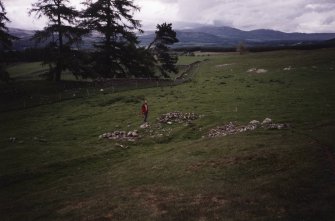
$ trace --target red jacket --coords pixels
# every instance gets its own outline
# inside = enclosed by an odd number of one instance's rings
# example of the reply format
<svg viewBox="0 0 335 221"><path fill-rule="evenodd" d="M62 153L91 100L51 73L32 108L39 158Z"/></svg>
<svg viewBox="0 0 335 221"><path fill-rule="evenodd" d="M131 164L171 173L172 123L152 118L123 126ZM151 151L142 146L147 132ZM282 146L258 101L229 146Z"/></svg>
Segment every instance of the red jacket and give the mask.
<svg viewBox="0 0 335 221"><path fill-rule="evenodd" d="M143 104L141 108L142 113L147 113L148 111L148 105L147 104Z"/></svg>

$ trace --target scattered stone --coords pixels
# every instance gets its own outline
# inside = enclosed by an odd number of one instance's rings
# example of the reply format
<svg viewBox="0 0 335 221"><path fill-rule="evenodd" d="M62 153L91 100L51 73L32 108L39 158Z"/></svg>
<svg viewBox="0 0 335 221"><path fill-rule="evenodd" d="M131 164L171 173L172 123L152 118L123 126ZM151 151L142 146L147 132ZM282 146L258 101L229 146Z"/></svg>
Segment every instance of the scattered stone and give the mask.
<svg viewBox="0 0 335 221"><path fill-rule="evenodd" d="M253 120L248 123L254 125L259 125L260 123L260 121L254 120Z"/></svg>
<svg viewBox="0 0 335 221"><path fill-rule="evenodd" d="M263 120L262 125L267 124L268 124L272 123L272 119L268 118L267 118Z"/></svg>
<svg viewBox="0 0 335 221"><path fill-rule="evenodd" d="M219 68L229 66L231 65L234 65L234 63L229 63L231 64L223 64L217 65L215 66Z"/></svg>
<svg viewBox="0 0 335 221"><path fill-rule="evenodd" d="M255 124L251 124L244 126L243 125L239 126L234 124L234 123L231 122L227 124L222 126L219 126L209 131L208 137L217 137L231 135L248 131L257 129L258 126Z"/></svg>
<svg viewBox="0 0 335 221"><path fill-rule="evenodd" d="M17 138L15 137L11 137L10 136L9 141L13 143L16 142Z"/></svg>
<svg viewBox="0 0 335 221"><path fill-rule="evenodd" d="M285 124L277 123L279 124L273 123L272 124L272 120L270 118L266 118L261 125L259 121L255 120L250 121L248 125L238 125L231 122L225 125L219 126L210 130L207 136L211 138L224 136L236 134L248 131L252 131L255 130L260 127L267 129L280 129L278 130L289 128L289 125L284 123Z"/></svg>
<svg viewBox="0 0 335 221"><path fill-rule="evenodd" d="M258 74L265 73L269 72L267 70L263 69L259 69L255 72Z"/></svg>
<svg viewBox="0 0 335 221"><path fill-rule="evenodd" d="M256 73L259 74L265 73L269 72L265 69L250 68L250 69L246 71L249 73Z"/></svg>
<svg viewBox="0 0 335 221"><path fill-rule="evenodd" d="M131 136L134 137L139 137L138 131L136 130L132 132Z"/></svg>
<svg viewBox="0 0 335 221"><path fill-rule="evenodd" d="M292 69L292 67L290 66L288 67L287 67L282 70L287 71L293 70Z"/></svg>
<svg viewBox="0 0 335 221"><path fill-rule="evenodd" d="M120 131L108 132L103 134L99 136L99 139L104 139L102 138L113 140L132 141L130 142L136 141L137 138L139 138L139 135L137 130L133 130L135 131L127 131L129 132L124 131Z"/></svg>
<svg viewBox="0 0 335 221"><path fill-rule="evenodd" d="M289 128L289 125L285 123L283 124L277 123L279 124L270 123L272 124L268 124L264 126L263 127L267 129L279 129L277 130L285 129Z"/></svg>
<svg viewBox="0 0 335 221"><path fill-rule="evenodd" d="M115 146L120 147L124 149L127 149L129 147L121 144L116 143Z"/></svg>
<svg viewBox="0 0 335 221"><path fill-rule="evenodd" d="M248 72L250 73L251 72L256 72L258 70L256 68L252 68L247 71Z"/></svg>
<svg viewBox="0 0 335 221"><path fill-rule="evenodd" d="M145 129L151 126L147 123L144 123L141 125L140 126L141 129Z"/></svg>
<svg viewBox="0 0 335 221"><path fill-rule="evenodd" d="M127 137L138 137L139 136L137 130L133 131L129 131L127 134Z"/></svg>
<svg viewBox="0 0 335 221"><path fill-rule="evenodd" d="M229 134L235 134L237 132L236 127L237 126L231 122L227 124L222 126L219 126L210 130L208 136L209 137L214 137L225 136Z"/></svg>
<svg viewBox="0 0 335 221"><path fill-rule="evenodd" d="M169 112L171 113L163 114L160 118L156 119L161 123L170 124L170 125L173 123L183 123L192 121L198 119L200 116L194 113L190 113L174 112Z"/></svg>

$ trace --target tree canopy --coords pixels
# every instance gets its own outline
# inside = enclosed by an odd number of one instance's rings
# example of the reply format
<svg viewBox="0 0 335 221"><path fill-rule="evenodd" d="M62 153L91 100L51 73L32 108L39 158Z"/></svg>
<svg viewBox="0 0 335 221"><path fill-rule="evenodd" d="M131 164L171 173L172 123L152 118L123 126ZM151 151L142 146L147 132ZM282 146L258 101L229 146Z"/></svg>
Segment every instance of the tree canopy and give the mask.
<svg viewBox="0 0 335 221"><path fill-rule="evenodd" d="M96 50L94 57L95 69L100 77L128 77L131 75L142 75L144 71L150 73L152 72L148 66L147 68L139 63L139 61L148 62L148 60L142 57L149 55L138 47L138 41L136 33L142 33L140 22L133 18L133 13L140 9L134 4L133 0L96 0L94 1L87 1L86 4L87 8L83 11L84 24L89 30L98 32L101 36L100 41L95 42L94 46ZM136 69L137 66L140 69Z"/></svg>
<svg viewBox="0 0 335 221"><path fill-rule="evenodd" d="M11 22L10 21L6 15L7 14L4 6L3 2L0 0L0 47L1 51L0 56L0 80L5 81L9 81L10 78L8 72L6 71L5 64L5 59L3 53L4 49L10 49L12 45L12 41L18 39L18 38L8 33L8 29L6 25L7 22Z"/></svg>
<svg viewBox="0 0 335 221"><path fill-rule="evenodd" d="M36 0L29 12L30 15L35 15L38 20L42 17L46 17L48 22L44 29L36 32L33 37L36 42L44 46L44 64L49 65L49 78L55 81L60 81L62 72L69 69L75 76L98 78L157 77L158 75L158 69L164 77L169 77L169 73L173 72L177 72L176 64L177 60L177 56L171 51L169 46L177 42L176 32L172 28L172 24L163 23L158 25L153 42L147 47L141 46L137 36L139 33L143 33L139 20L134 19L134 13L140 9L134 4L134 0L83 0L86 7L81 11L77 11L74 7L70 5L70 0ZM8 34L5 22L9 21L6 15L3 4L0 0L0 7L1 11L0 18L0 36L1 44L9 46L14 37ZM95 40L93 50L80 50L79 44L82 40L83 35L90 33Z"/></svg>
<svg viewBox="0 0 335 221"><path fill-rule="evenodd" d="M45 60L45 63L49 64L50 68L50 73L53 80L57 81L61 80L61 72L67 69L71 69L72 65L68 62L73 60L70 58L74 55L71 50L72 45L81 41L82 35L86 33L84 29L77 27L78 23L78 19L80 14L74 7L69 5L69 0L37 0L37 2L32 5L32 9L28 12L31 14L35 14L38 19L45 15L49 21L47 26L42 30L36 32L33 38L38 42L47 42L48 55Z"/></svg>
<svg viewBox="0 0 335 221"><path fill-rule="evenodd" d="M178 42L177 36L176 32L172 29L172 24L162 23L164 24L159 24L157 25L157 29L155 32L155 37L153 41L149 44L148 49L149 50L155 55L156 61L158 64L159 69L163 76L168 77L168 73L173 72L173 73L177 73L176 62L177 64L178 59L177 55L173 53L170 51L168 46Z"/></svg>
<svg viewBox="0 0 335 221"><path fill-rule="evenodd" d="M8 33L8 29L6 25L6 23L10 22L10 21L6 15L7 14L5 9L4 5L1 0L0 1L0 44L2 48L7 49L11 47L12 45L12 41L18 38Z"/></svg>

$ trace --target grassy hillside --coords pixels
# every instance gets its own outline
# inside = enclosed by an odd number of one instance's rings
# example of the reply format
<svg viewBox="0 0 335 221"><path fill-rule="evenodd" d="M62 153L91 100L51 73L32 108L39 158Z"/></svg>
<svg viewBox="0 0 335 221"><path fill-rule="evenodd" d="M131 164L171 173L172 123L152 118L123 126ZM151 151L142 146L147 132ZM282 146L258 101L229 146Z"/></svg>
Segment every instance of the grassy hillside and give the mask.
<svg viewBox="0 0 335 221"><path fill-rule="evenodd" d="M313 51L283 51L267 53L254 53L241 56L236 54L210 55L194 69L194 79L190 82L174 87L163 87L117 92L110 90L90 96L0 114L0 213L3 220L305 220L335 220L335 163L334 159L335 143L334 134L335 128L334 49ZM210 129L231 122L246 124L252 120L262 121L267 116L275 122L290 124L290 129L276 130L261 129L212 139L207 136ZM193 112L203 117L189 123L158 124L156 118L171 111ZM117 130L130 130L138 129L142 139L132 142L98 139L99 135ZM139 129L142 119L139 115L139 108L144 97L148 100L150 109L149 120L151 127L147 129ZM264 69L266 73L248 72L251 68ZM180 64L190 64L188 57Z"/></svg>

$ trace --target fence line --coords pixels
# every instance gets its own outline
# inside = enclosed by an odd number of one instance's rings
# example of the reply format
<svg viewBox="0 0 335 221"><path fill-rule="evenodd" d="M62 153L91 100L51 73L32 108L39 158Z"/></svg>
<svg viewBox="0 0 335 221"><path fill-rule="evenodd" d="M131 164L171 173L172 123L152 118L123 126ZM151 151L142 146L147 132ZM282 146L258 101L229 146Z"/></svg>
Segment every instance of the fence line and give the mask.
<svg viewBox="0 0 335 221"><path fill-rule="evenodd" d="M0 91L0 112L5 112L24 109L66 101L81 98L89 97L102 92L107 93L114 93L129 90L158 87L175 86L190 81L194 77L190 74L200 62L195 62L186 66L188 68L180 74L175 80L167 79L145 78L131 78L133 79L116 78L97 80L90 82L79 82L74 81L70 82L63 82L55 88L50 88L57 91L45 93L35 93L30 94L22 89L16 88L5 88Z"/></svg>

